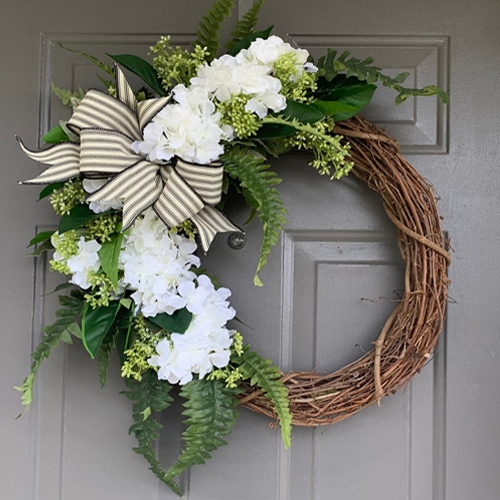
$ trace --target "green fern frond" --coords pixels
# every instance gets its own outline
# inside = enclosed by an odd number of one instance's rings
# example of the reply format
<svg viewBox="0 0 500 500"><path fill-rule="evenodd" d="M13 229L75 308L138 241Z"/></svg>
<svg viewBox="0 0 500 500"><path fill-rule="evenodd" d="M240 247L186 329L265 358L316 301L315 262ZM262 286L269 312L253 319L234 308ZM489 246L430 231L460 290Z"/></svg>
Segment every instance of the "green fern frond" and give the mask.
<svg viewBox="0 0 500 500"><path fill-rule="evenodd" d="M169 393L172 388L167 382L159 380L154 370L149 370L142 375L142 380L125 379L128 390L122 392L131 400L134 401L132 414L134 422L128 433L134 433L139 445L134 448L135 452L142 455L148 462L151 470L157 478L168 486L178 495L182 497L182 491L175 481L168 477L166 473L162 468L153 445L159 436L159 430L163 427L153 416L153 412L160 412L168 407L173 400Z"/></svg>
<svg viewBox="0 0 500 500"><path fill-rule="evenodd" d="M114 79L114 72L112 67L93 56L84 52L66 47L59 42L59 46L65 50L72 52L85 58L91 62L105 72L110 75Z"/></svg>
<svg viewBox="0 0 500 500"><path fill-rule="evenodd" d="M242 188L248 192L253 201L258 206L253 206L257 211L257 216L263 224L263 236L259 260L254 280L255 286L262 286L258 274L265 265L272 248L278 241L282 230L287 221L285 217L287 211L277 190L274 186L282 182L265 162L263 157L259 156L247 149L235 147L226 151L221 158L224 163L224 167L229 176L237 180Z"/></svg>
<svg viewBox="0 0 500 500"><path fill-rule="evenodd" d="M199 24L199 31L197 31L197 38L192 45L199 45L208 49L208 61L212 60L216 57L218 48L220 47L219 38L220 40L220 30L226 18L230 16L235 4L235 0L217 0L212 5L205 15L202 18Z"/></svg>
<svg viewBox="0 0 500 500"><path fill-rule="evenodd" d="M27 409L32 401L33 388L35 379L43 360L48 358L53 348L66 338L76 320L80 317L83 311L83 295L74 289L69 296L59 296L59 302L61 307L55 312L57 319L52 325L44 327L42 331L43 335L40 343L31 355L32 359L31 372L20 387L14 387L22 393L22 403Z"/></svg>
<svg viewBox="0 0 500 500"><path fill-rule="evenodd" d="M231 34L232 40L227 43L226 47L229 51L234 45L234 44L252 33L258 20L258 14L265 0L259 0L252 5L238 22L234 30Z"/></svg>
<svg viewBox="0 0 500 500"><path fill-rule="evenodd" d="M337 51L329 49L326 56L321 57L317 64L318 68L317 77L323 77L330 82L338 73L345 73L347 77L353 76L357 77L360 81L365 81L369 84L380 82L384 86L395 90L398 94L395 99L397 105L411 96L429 96L436 95L443 103L447 103L449 99L449 94L436 86L431 85L418 89L407 88L400 85L405 81L409 75L407 72L401 73L394 77L390 77L382 73L380 68L373 65L373 58L370 57L362 60L350 56L350 52L346 51L337 57Z"/></svg>
<svg viewBox="0 0 500 500"><path fill-rule="evenodd" d="M175 464L170 467L167 473L168 478L175 477L194 464L202 464L211 457L211 452L228 443L222 438L230 433L236 422L239 413L233 409L238 402L235 397L236 391L232 389L228 389L223 382L212 380L203 379L201 380L194 380L182 387L180 394L185 399L183 415L187 417L184 422L188 428L182 433L182 438L185 444L183 449Z"/></svg>
<svg viewBox="0 0 500 500"><path fill-rule="evenodd" d="M291 444L292 418L289 408L288 392L281 380L281 373L278 367L273 365L271 360L262 358L259 354L251 350L246 350L240 358L241 365L239 367L240 371L244 374L245 379L250 379L250 385L259 387L273 403L280 424L283 441L287 449Z"/></svg>

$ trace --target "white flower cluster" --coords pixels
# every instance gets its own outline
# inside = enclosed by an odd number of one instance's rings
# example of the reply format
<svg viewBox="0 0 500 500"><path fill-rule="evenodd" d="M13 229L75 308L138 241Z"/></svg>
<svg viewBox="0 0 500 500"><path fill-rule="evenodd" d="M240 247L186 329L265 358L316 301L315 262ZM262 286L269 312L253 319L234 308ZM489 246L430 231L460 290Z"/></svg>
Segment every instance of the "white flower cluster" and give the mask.
<svg viewBox="0 0 500 500"><path fill-rule="evenodd" d="M106 212L112 209L123 209L123 202L120 200L108 200L110 201L90 202L88 207L95 213L101 213ZM84 190L88 193L93 193L95 192L106 184L107 180L95 179L83 179L82 184Z"/></svg>
<svg viewBox="0 0 500 500"><path fill-rule="evenodd" d="M246 49L241 51L235 56L225 55L199 67L196 77L192 78L189 87L178 85L173 89L173 99L178 104L170 104L157 114L144 130L143 141L136 141L131 145L134 151L145 156L151 161L168 161L175 155L186 161L202 164L207 164L218 159L224 150L221 142L231 140L233 136L232 128L220 123L221 116L216 110L213 99L223 102L242 94L249 97L245 110L256 114L262 120L270 110L278 112L286 108L286 98L280 93L282 86L281 81L272 75L274 65L281 56L291 53L295 56L297 75L304 71L313 71L317 68L307 63L308 51L294 48L277 36L272 36L267 39L257 39Z"/></svg>
<svg viewBox="0 0 500 500"><path fill-rule="evenodd" d="M119 266L124 271L123 282L127 289L135 291L131 297L144 316L154 316L163 312L170 314L186 306L187 300L178 293L178 286L186 282L191 283L197 276L190 270L191 266L199 266L200 262L199 258L193 254L197 247L195 242L178 234L169 234L169 230L153 211L149 209L143 218L138 218L132 227L130 233L124 237L121 252L119 258Z"/></svg>
<svg viewBox="0 0 500 500"><path fill-rule="evenodd" d="M99 252L101 245L95 240L86 241L83 236L79 238L78 245L78 252L66 259L58 250L62 242L58 233L54 233L51 239L52 244L56 250L53 255L53 261L58 262L65 263L72 275L70 282L84 289L90 288L91 284L89 281L90 273L98 271L100 267Z"/></svg>
<svg viewBox="0 0 500 500"><path fill-rule="evenodd" d="M170 337L161 340L156 347L158 355L152 356L148 361L151 366L158 367L158 378L165 380L173 384L178 383L184 385L193 379L193 374L198 374L200 379L212 371L213 367L224 368L230 361L230 347L232 343L232 332L225 327L226 323L235 316L235 312L227 300L231 292L225 288L215 289L210 279L203 274L197 278L196 282L185 282L178 287L179 293L186 301L186 308L193 313L193 320L184 334L172 333Z"/></svg>

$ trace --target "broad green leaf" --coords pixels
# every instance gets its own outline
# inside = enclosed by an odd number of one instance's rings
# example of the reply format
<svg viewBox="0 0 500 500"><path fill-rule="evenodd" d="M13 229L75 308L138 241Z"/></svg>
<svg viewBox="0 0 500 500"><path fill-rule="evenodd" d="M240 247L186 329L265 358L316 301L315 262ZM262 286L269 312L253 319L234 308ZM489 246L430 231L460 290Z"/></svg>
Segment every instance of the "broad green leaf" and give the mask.
<svg viewBox="0 0 500 500"><path fill-rule="evenodd" d="M338 101L325 101L317 100L310 104L320 110L324 115L328 116L335 115L341 113L347 113L351 112L354 114L359 111L356 106L345 103Z"/></svg>
<svg viewBox="0 0 500 500"><path fill-rule="evenodd" d="M58 125L50 130L43 136L42 140L46 143L51 144L55 144L70 141L68 136L60 125Z"/></svg>
<svg viewBox="0 0 500 500"><path fill-rule="evenodd" d="M116 55L106 54L115 61L130 71L138 76L156 92L161 96L167 95L162 87L161 80L153 67L150 63L139 57L131 54Z"/></svg>
<svg viewBox="0 0 500 500"><path fill-rule="evenodd" d="M109 240L103 242L99 251L99 259L103 270L110 279L114 287L118 288L118 264L122 241L123 239L123 233L114 233Z"/></svg>
<svg viewBox="0 0 500 500"><path fill-rule="evenodd" d="M280 112L280 115L286 118L291 120L295 119L302 123L312 124L322 120L325 116L320 110L316 108L309 104L301 103L291 100L287 100L287 106L284 110Z"/></svg>
<svg viewBox="0 0 500 500"><path fill-rule="evenodd" d="M75 229L79 228L92 220L99 218L103 214L97 214L90 210L87 204L81 204L76 206L71 209L69 214L64 214L61 218L59 224L58 230L59 234Z"/></svg>
<svg viewBox="0 0 500 500"><path fill-rule="evenodd" d="M228 55L235 56L242 50L248 48L254 40L255 41L257 38L268 39L274 27L273 24L265 30L261 31L253 32L249 34L233 45L227 52Z"/></svg>
<svg viewBox="0 0 500 500"><path fill-rule="evenodd" d="M297 131L294 127L290 125L268 124L264 124L258 131L255 137L258 139L262 139L265 140L282 138L287 137L294 135Z"/></svg>
<svg viewBox="0 0 500 500"><path fill-rule="evenodd" d="M34 251L29 254L30 256L37 257L43 254L44 252L52 250L54 249L50 240L45 240L45 241L38 245Z"/></svg>
<svg viewBox="0 0 500 500"><path fill-rule="evenodd" d="M45 231L38 233L35 237L31 239L28 245L28 247L36 244L42 242L49 240L54 233L56 231L52 230L54 231Z"/></svg>
<svg viewBox="0 0 500 500"><path fill-rule="evenodd" d="M65 182L61 182L59 183L49 184L43 188L39 195L39 200L43 199L49 196L56 190L60 189L64 186Z"/></svg>
<svg viewBox="0 0 500 500"><path fill-rule="evenodd" d="M190 324L192 319L192 313L187 310L188 309L183 308L174 312L174 313L170 315L165 313L160 313L153 317L149 317L147 319L167 332L177 333L182 334L186 331Z"/></svg>
<svg viewBox="0 0 500 500"><path fill-rule="evenodd" d="M113 324L120 307L120 301L113 301L107 306L91 308L87 302L83 311L82 322L82 341L88 353L94 358L103 340Z"/></svg>
<svg viewBox="0 0 500 500"><path fill-rule="evenodd" d="M366 88L355 94L342 98L343 102L354 107L358 110L354 112L340 112L332 115L333 119L337 122L349 119L364 108L372 100L373 94L376 89L376 85L370 85L366 87Z"/></svg>

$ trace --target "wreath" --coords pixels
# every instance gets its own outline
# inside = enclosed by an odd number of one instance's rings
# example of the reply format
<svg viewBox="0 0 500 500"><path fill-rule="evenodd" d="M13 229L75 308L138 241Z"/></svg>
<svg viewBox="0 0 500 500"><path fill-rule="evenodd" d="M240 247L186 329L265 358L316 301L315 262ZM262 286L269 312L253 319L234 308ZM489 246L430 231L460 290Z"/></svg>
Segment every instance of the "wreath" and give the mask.
<svg viewBox="0 0 500 500"><path fill-rule="evenodd" d="M45 185L39 197L49 199L60 220L56 230L37 234L29 244L36 245L35 255L48 250L54 251L50 267L69 277L69 293L60 296L56 322L44 328L41 342L32 355L31 372L20 388L23 405L29 407L39 366L59 342L79 338L89 355L97 360L102 386L106 381L109 360L114 349L119 355L126 396L133 401L131 431L139 441L134 451L143 455L156 476L181 496L176 479L188 467L205 462L235 426L238 403L278 421L286 448L290 446L292 425L320 425L342 420L404 386L430 358L444 320L448 281L446 272L450 259L445 247L432 188L400 155L397 142L357 114L370 102L378 82L397 91L396 104L412 96L436 95L445 103L449 96L434 85L415 90L402 85L408 74L388 77L370 59L362 60L330 50L315 62L306 50L294 48L268 30L254 31L262 0L257 1L237 24L224 56L218 57L220 27L234 6L234 0L217 0L203 18L191 51L171 46L169 37L162 37L152 49L153 64L133 55L113 55L114 67L78 51L110 76L100 77L107 91L52 89L58 97L73 109L71 116L43 136L49 147L41 151L30 150L19 140L23 152L50 167L24 184ZM197 245L206 253L217 234L242 231L223 212L232 194L240 195L263 225L263 238L254 284L262 287L259 275L286 222L286 211L275 185L281 181L266 162L268 155L277 157L295 148L312 152L311 166L330 179L339 179L351 172L382 197L386 213L399 232L399 249L405 264L405 294L386 322L371 352L335 373L297 372L284 374L245 343L241 334L229 324L237 315L229 301L231 293L209 271L202 269ZM161 427L155 415L169 407L176 384L184 407L183 448L175 463L164 471L153 448ZM134 91L126 80L125 69L140 77L146 86Z"/></svg>

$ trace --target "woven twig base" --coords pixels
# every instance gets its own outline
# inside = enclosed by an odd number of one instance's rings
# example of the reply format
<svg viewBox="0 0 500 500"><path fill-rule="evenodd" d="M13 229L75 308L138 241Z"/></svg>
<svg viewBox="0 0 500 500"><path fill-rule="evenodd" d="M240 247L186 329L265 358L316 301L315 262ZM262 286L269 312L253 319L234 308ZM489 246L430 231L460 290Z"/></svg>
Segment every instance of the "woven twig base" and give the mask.
<svg viewBox="0 0 500 500"><path fill-rule="evenodd" d="M290 407L295 425L314 426L338 422L406 386L410 380L430 358L443 326L449 281L446 274L450 259L440 227L440 217L437 210L432 186L400 155L398 143L368 121L356 117L335 128L334 132L345 136L351 145L351 155L355 165L353 173L371 189L380 194L389 218L399 231L399 250L405 265L405 289L403 297L390 315L374 344L374 349L353 363L331 374L312 372L294 372L283 374L282 379L289 391ZM257 412L276 418L269 400L258 390L248 386L239 403Z"/></svg>

